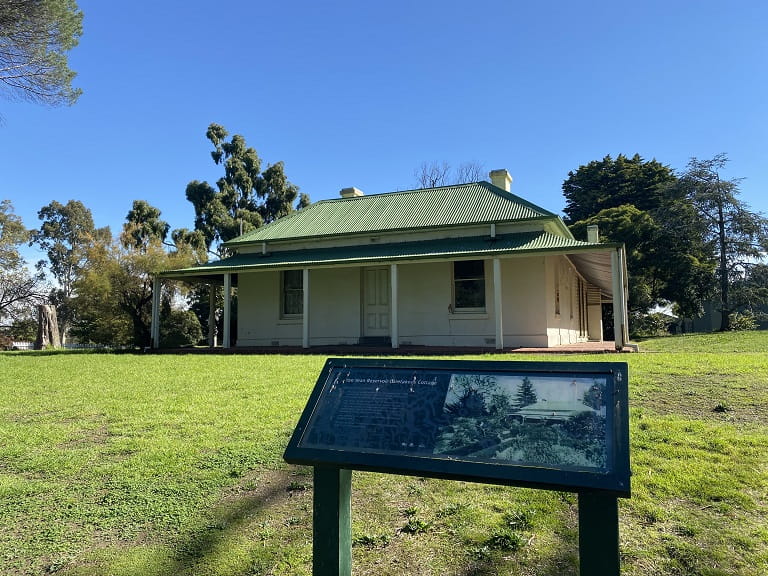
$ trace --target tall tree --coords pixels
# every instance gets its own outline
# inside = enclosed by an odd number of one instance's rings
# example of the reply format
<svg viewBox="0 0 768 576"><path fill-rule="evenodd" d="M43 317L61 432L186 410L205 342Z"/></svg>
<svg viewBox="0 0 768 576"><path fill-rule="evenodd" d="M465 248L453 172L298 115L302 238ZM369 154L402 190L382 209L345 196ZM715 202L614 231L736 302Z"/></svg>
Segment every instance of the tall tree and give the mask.
<svg viewBox="0 0 768 576"><path fill-rule="evenodd" d="M629 158L620 153L614 161L609 154L599 161L593 161L581 166L575 171L570 171L562 186L566 202L564 211L566 224L571 224L595 215L602 210L630 204L643 211L654 212L669 201L669 194L675 190L669 186L676 182L676 178L671 168L654 160L646 161L637 154Z"/></svg>
<svg viewBox="0 0 768 576"><path fill-rule="evenodd" d="M20 246L27 243L29 239L29 232L25 227L21 219L15 213L10 200L1 200L0 205L0 321L9 318L13 320L21 317L36 305L44 301L47 288L44 284L42 272L31 273L20 252Z"/></svg>
<svg viewBox="0 0 768 576"><path fill-rule="evenodd" d="M66 53L77 45L82 32L82 14L75 0L3 0L0 4L0 82L10 96L51 105L74 104L82 90L71 87L75 74L68 66Z"/></svg>
<svg viewBox="0 0 768 576"><path fill-rule="evenodd" d="M603 209L595 215L577 222L570 227L576 237L585 238L587 226L597 225L602 238L624 243L627 257L627 266L632 280L629 285L629 305L631 314L643 314L660 301L664 280L659 277L657 265L659 258L656 252L656 240L659 235L658 226L648 212L641 211L632 204Z"/></svg>
<svg viewBox="0 0 768 576"><path fill-rule="evenodd" d="M235 135L228 141L228 132L223 126L211 123L205 135L214 147L211 156L215 164L224 166L224 174L216 183L216 189L204 181L193 180L187 185L186 196L195 208L195 229L202 232L208 249L274 220L308 204L309 197L299 193L299 188L287 181L282 161L272 165L262 172L260 159L255 149L248 146L242 135Z"/></svg>
<svg viewBox="0 0 768 576"><path fill-rule="evenodd" d="M39 210L38 216L42 223L39 229L32 232L30 243L36 244L45 251L48 258L47 265L58 285L50 294L50 302L55 305L63 342L65 342L74 314L71 303L74 292L74 284L86 263L88 247L92 244L96 233L91 211L78 200L70 200L64 205L55 200Z"/></svg>
<svg viewBox="0 0 768 576"><path fill-rule="evenodd" d="M162 242L168 232L168 225L160 218L161 212L144 201L136 201L129 212L118 243L110 235L101 235L88 251L88 266L75 283L77 316L73 332L80 340L110 345L128 345L143 347L150 346L153 279L159 271L191 265L194 260L192 251L183 249L168 251ZM175 294L168 285L161 294L161 307L167 314L171 314L171 305Z"/></svg>
<svg viewBox="0 0 768 576"><path fill-rule="evenodd" d="M133 200L132 209L128 212L121 237L121 242L125 248L145 252L153 245L162 244L166 241L170 228L169 224L161 219L161 211L143 200Z"/></svg>
<svg viewBox="0 0 768 576"><path fill-rule="evenodd" d="M674 302L681 311L698 313L709 291L712 266L712 249L702 240L695 210L679 187L677 178L670 168L654 160L646 162L637 154L630 158L620 154L615 160L608 156L571 171L563 184L563 191L566 198L565 219L576 236L584 238L587 224L597 224L601 231L601 240L625 243L628 256L628 272L632 280L630 284L629 305L632 318L645 314L654 306Z"/></svg>
<svg viewBox="0 0 768 576"><path fill-rule="evenodd" d="M727 154L719 154L709 160L690 159L686 172L680 177L680 184L688 199L696 209L704 224L705 238L712 246L717 257L717 281L721 319L720 330L729 330L729 316L735 309L730 296L730 286L744 277L748 270L760 262L768 252L768 219L752 211L738 198L740 179L723 179L720 175L728 161Z"/></svg>

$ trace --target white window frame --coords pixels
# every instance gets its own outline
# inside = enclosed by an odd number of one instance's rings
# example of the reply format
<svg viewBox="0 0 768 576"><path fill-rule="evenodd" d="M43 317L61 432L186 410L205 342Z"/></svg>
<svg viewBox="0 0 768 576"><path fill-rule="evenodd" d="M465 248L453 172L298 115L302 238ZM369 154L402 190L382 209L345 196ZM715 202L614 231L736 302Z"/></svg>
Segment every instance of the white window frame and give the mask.
<svg viewBox="0 0 768 576"><path fill-rule="evenodd" d="M485 313L487 309L486 278L486 271L485 260L481 259L475 260L460 260L452 262L452 309L453 313L461 314L466 313ZM483 305L479 307L462 307L458 305L456 300L457 290L457 282L475 282L478 281L481 283L481 292ZM470 276L457 279L456 274L456 266L471 262L479 262L483 268L480 276Z"/></svg>
<svg viewBox="0 0 768 576"><path fill-rule="evenodd" d="M303 270L282 270L280 274L280 318L285 319L299 319L303 318L303 289ZM299 294L299 298L298 302L302 312L296 313L286 312L288 290ZM286 281L286 277L287 273L296 274L298 278L299 287L289 287Z"/></svg>

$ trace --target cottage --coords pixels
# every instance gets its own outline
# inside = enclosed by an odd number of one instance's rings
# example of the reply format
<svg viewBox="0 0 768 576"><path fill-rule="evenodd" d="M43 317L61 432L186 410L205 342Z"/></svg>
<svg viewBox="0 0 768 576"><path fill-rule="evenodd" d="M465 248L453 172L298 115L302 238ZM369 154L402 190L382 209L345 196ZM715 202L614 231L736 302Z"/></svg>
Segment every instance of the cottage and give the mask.
<svg viewBox="0 0 768 576"><path fill-rule="evenodd" d="M335 345L421 346L510 348L515 347L547 347L603 339L601 304L612 303L616 319L615 342L620 349L626 341L626 279L624 245L599 243L595 233L588 241L576 240L558 216L510 193L512 179L506 170L494 170L489 181L371 195L354 188L342 189L340 198L321 201L226 243L233 256L193 268L163 272L156 280L163 278L223 285L225 295L238 290L236 347L309 347ZM233 345L229 338L230 297L224 298L224 348ZM159 341L157 305L153 312L153 346Z"/></svg>

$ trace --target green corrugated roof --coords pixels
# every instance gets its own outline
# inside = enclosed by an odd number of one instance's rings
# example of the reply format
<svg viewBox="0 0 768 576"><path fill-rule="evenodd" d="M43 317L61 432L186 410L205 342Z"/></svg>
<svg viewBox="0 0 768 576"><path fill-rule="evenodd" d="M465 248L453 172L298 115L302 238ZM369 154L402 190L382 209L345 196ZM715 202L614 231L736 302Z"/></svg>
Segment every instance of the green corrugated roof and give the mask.
<svg viewBox="0 0 768 576"><path fill-rule="evenodd" d="M479 182L458 185L321 201L226 243L230 247L257 242L329 236L360 233L393 231L496 222L522 221L542 218L557 219L556 215L487 182Z"/></svg>
<svg viewBox="0 0 768 576"><path fill-rule="evenodd" d="M235 273L261 269L381 262L396 262L400 260L428 259L447 257L453 258L472 257L477 258L514 253L594 249L597 245L551 234L546 231L502 235L492 239L486 236L482 237L455 238L423 241L365 245L271 252L266 254L256 253L237 254L231 257L197 267L165 272L161 276L178 278L191 277L203 277L225 273Z"/></svg>

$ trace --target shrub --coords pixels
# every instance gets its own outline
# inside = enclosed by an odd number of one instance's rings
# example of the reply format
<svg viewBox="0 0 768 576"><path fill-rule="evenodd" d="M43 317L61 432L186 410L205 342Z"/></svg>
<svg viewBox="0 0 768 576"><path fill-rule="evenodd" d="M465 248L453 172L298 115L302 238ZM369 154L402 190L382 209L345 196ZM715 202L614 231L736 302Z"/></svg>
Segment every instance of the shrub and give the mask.
<svg viewBox="0 0 768 576"><path fill-rule="evenodd" d="M649 313L649 314L633 316L631 324L633 337L657 337L669 334L669 330L670 318L666 315L660 312Z"/></svg>
<svg viewBox="0 0 768 576"><path fill-rule="evenodd" d="M745 331L756 330L758 327L757 317L750 311L746 311L742 313L736 312L729 315L729 325L731 331Z"/></svg>
<svg viewBox="0 0 768 576"><path fill-rule="evenodd" d="M161 346L171 348L194 345L198 343L202 338L202 329L199 321L196 315L190 310L171 310L168 318L164 320L164 324L161 324L162 328L161 339Z"/></svg>
<svg viewBox="0 0 768 576"><path fill-rule="evenodd" d="M0 334L0 350L9 350L11 349L13 345L13 341L10 337L6 335Z"/></svg>

